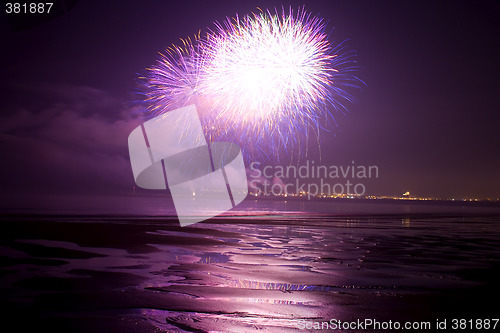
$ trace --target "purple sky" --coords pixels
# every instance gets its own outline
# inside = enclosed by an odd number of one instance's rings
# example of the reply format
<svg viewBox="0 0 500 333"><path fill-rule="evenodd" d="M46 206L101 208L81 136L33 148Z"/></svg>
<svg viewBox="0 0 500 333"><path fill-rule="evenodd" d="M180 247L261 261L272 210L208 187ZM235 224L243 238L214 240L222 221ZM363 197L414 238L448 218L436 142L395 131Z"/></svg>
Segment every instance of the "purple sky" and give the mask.
<svg viewBox="0 0 500 333"><path fill-rule="evenodd" d="M361 91L353 91L360 103L350 106L348 115L336 114L337 128L330 133L322 132L322 165L357 164L378 165L379 178L367 184L367 194L398 195L409 189L414 195L446 197L500 197L500 141L498 131L500 105L497 90L500 85L498 5L494 1L307 1L305 9L328 20L332 43L349 39L349 47L357 52L361 79L368 85ZM31 28L13 32L6 16L0 16L2 97L0 116L0 147L2 155L0 196L10 203L17 200L17 206L29 206L31 202L56 195L118 196L130 192L134 185L128 157L127 138L131 130L141 124L141 106L133 104L138 74L155 61L159 51L183 38L194 35L228 16L247 14L259 7L264 9L291 5L296 8L304 3L265 1L122 1L118 3L93 0L79 0L75 7L59 17Z"/></svg>

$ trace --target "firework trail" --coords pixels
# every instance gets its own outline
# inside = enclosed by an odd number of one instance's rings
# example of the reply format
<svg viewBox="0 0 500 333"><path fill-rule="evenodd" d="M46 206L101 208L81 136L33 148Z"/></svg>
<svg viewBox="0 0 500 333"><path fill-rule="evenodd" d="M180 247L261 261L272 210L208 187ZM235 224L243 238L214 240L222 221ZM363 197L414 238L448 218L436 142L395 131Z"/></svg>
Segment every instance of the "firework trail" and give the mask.
<svg viewBox="0 0 500 333"><path fill-rule="evenodd" d="M152 68L147 68L149 76L140 78L146 81L145 82L147 92L146 102L148 102L148 109L155 115L160 115L170 110L190 104L196 103L196 93L199 80L199 69L198 60L200 57L199 46L194 44L190 39L187 40L182 40L184 46L180 47L175 45L167 49L165 54L160 54L160 58ZM195 43L199 38L198 36Z"/></svg>
<svg viewBox="0 0 500 333"><path fill-rule="evenodd" d="M228 19L202 38L185 41L183 47L171 47L150 70L146 78L148 108L157 116L171 109L193 103L197 105L204 129L210 141L234 141L248 153L274 156L284 147L290 149L304 147L307 137L312 133L318 138L322 123L333 119L330 109L345 111L345 104L353 101L352 97L344 90L344 86L358 86L360 82L356 77L352 53L344 52L342 44L334 47L329 43L325 29L326 25L323 20L313 16L302 9L295 13L291 10L287 13L283 10L281 14L262 11L242 18Z"/></svg>

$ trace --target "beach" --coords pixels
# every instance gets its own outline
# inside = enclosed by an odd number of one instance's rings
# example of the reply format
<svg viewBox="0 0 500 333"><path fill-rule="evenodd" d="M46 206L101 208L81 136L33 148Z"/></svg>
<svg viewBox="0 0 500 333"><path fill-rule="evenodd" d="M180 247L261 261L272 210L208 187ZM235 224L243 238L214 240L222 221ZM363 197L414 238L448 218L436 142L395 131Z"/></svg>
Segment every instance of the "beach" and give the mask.
<svg viewBox="0 0 500 333"><path fill-rule="evenodd" d="M491 319L500 317L494 305L500 293L500 216L491 209L483 214L457 209L455 213L441 214L434 213L340 215L297 211L293 212L275 211L243 212L211 219L182 229L174 217L154 216L10 214L2 216L0 288L3 322L15 324L16 331L27 332L45 329L51 332L275 332L332 331L341 323L362 322L361 327L353 325L342 331L397 331L394 325L429 323L433 328L445 319L449 330L453 319ZM370 322L379 326L362 326Z"/></svg>

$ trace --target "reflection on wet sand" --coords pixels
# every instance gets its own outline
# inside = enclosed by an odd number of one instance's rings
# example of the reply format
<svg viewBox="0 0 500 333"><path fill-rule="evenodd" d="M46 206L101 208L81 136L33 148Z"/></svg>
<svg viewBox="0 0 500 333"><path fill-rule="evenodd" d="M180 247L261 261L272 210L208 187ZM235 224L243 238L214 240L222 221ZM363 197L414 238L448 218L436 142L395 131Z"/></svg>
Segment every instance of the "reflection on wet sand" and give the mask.
<svg viewBox="0 0 500 333"><path fill-rule="evenodd" d="M496 217L395 216L339 217L323 215L262 216L223 218L181 229L171 220L148 218L99 221L94 218L83 218L69 221L15 221L2 241L2 300L14 310L21 309L49 323L53 332L68 330L101 332L153 332L157 330L169 332L249 332L282 332L298 330L298 321L345 320L371 318L392 320L431 319L466 313L480 313L485 316L489 308L486 304L498 295L497 279L500 275L500 219Z"/></svg>

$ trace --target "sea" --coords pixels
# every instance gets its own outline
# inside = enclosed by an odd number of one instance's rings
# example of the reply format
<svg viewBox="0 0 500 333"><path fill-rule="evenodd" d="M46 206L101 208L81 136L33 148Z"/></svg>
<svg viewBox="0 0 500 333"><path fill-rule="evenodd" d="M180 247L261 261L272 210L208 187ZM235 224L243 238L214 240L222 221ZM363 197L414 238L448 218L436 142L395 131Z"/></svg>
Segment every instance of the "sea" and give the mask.
<svg viewBox="0 0 500 333"><path fill-rule="evenodd" d="M14 327L16 332L225 332L341 332L453 331L500 330L498 301L500 293L500 207L497 203L421 202L378 200L302 200L248 199L235 209L224 214L187 227L180 227L173 208L162 197L152 198L130 197L130 204L118 208L114 205L98 207L87 202L65 210L36 209L1 212L0 273L0 300L3 325Z"/></svg>

